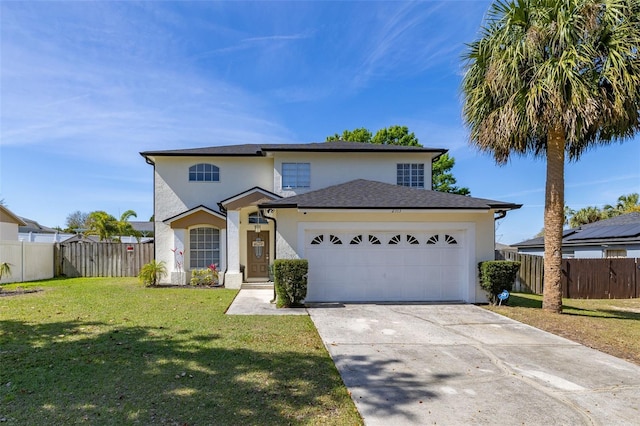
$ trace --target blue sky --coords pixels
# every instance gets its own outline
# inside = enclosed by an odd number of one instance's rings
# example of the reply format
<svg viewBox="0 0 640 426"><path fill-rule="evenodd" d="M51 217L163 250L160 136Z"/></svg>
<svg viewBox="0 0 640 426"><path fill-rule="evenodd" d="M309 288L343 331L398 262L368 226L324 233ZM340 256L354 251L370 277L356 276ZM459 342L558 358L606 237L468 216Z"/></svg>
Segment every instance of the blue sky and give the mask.
<svg viewBox="0 0 640 426"><path fill-rule="evenodd" d="M496 234L498 242L513 243L534 236L543 226L545 163L539 159L515 158L506 166L496 166L492 158L471 148L461 117L460 81L464 70L460 59L466 43L475 40L489 1L366 2L74 2L0 1L0 114L0 196L12 211L48 226L64 226L67 215L74 211L104 210L116 216L132 208L143 221L152 215L152 168L139 156L139 151L248 143L319 142L332 134L359 127L375 130L397 124L408 126L425 146L449 149L457 164L453 171L460 185L469 187L473 196L525 204L499 222ZM586 152L580 162L566 165L566 204L575 209L591 205L614 204L618 196L640 191L640 138Z"/></svg>

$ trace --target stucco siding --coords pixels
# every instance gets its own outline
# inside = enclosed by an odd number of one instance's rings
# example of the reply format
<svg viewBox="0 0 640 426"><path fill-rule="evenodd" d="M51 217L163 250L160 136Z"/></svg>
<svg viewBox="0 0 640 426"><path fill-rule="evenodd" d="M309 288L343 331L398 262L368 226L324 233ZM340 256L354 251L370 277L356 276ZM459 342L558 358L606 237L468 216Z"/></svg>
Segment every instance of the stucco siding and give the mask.
<svg viewBox="0 0 640 426"><path fill-rule="evenodd" d="M425 189L431 189L431 162L434 154L430 153L315 153L278 153L275 157L273 184L274 192L286 197L300 194L306 192L316 190L357 179L364 179L393 184L397 184L397 163L421 163L425 165L425 173L424 177ZM291 162L310 163L311 183L310 188L301 188L289 190L282 190L282 162Z"/></svg>
<svg viewBox="0 0 640 426"><path fill-rule="evenodd" d="M273 158L235 158L215 157L211 158L171 157L166 158L161 157L156 160L155 172L156 220L164 220L199 205L204 205L212 209L218 210L218 202L244 191L254 186L259 186L269 191L273 191ZM189 182L188 177L188 168L197 163L211 163L220 168L220 182Z"/></svg>

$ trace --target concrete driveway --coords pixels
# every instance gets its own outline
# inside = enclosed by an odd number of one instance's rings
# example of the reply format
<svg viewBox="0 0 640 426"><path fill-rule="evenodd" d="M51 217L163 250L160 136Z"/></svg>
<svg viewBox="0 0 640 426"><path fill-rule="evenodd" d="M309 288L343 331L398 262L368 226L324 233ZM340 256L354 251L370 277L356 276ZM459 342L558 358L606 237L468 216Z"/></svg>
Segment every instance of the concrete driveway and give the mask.
<svg viewBox="0 0 640 426"><path fill-rule="evenodd" d="M475 425L640 425L640 367L635 365L471 305L335 305L312 306L308 311L367 425L405 425L410 424Z"/></svg>

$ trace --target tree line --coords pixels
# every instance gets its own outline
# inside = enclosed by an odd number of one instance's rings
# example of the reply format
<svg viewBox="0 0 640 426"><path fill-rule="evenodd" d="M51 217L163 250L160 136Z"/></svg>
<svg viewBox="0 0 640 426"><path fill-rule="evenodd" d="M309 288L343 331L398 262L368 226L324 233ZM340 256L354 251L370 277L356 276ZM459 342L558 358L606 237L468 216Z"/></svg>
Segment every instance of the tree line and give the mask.
<svg viewBox="0 0 640 426"><path fill-rule="evenodd" d="M98 236L101 241L110 240L120 242L120 236L133 236L139 241L141 237L141 233L135 230L130 222L130 218L138 216L134 210L127 210L118 218L104 211L94 211L89 213L78 211L73 212L68 215L65 222L66 228L60 230L64 232L80 234L87 236Z"/></svg>
<svg viewBox="0 0 640 426"><path fill-rule="evenodd" d="M575 211L565 206L565 223L572 228L606 219L633 212L640 212L640 195L637 193L632 193L627 195L623 195L619 197L615 205L605 205L601 208L594 206L588 206Z"/></svg>
<svg viewBox="0 0 640 426"><path fill-rule="evenodd" d="M340 134L336 133L326 138L326 141L344 141L377 144L409 146L422 147L414 133L409 131L407 126L393 125L387 128L383 128L379 130L374 134L369 130L365 128L357 128L353 130L345 130ZM456 186L457 181L451 172L455 164L454 158L445 153L437 158L432 165L432 189L436 191L464 195L470 195L469 188Z"/></svg>

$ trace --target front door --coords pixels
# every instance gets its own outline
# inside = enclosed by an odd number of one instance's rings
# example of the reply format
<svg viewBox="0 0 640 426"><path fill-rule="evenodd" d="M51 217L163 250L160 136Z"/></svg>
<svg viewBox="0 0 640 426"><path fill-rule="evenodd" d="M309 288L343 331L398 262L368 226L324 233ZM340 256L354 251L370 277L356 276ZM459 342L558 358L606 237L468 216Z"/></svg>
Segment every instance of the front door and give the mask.
<svg viewBox="0 0 640 426"><path fill-rule="evenodd" d="M269 231L262 231L258 233L254 231L247 231L247 265L246 278L264 278L265 280L269 278L269 273L268 269L269 263Z"/></svg>

